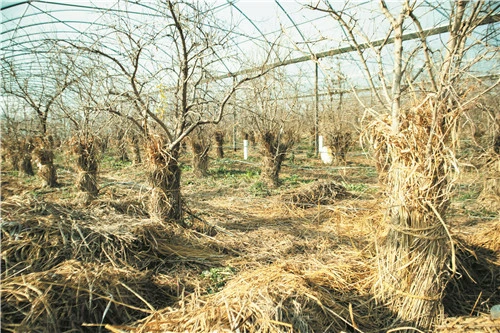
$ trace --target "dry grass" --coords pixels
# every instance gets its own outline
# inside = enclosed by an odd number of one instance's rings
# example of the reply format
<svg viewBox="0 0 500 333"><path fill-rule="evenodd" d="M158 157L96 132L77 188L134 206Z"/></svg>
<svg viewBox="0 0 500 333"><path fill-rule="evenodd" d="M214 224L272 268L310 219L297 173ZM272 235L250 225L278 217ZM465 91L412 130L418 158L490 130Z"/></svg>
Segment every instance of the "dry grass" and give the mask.
<svg viewBox="0 0 500 333"><path fill-rule="evenodd" d="M350 196L345 187L334 182L315 182L317 183L307 185L294 191L286 193L282 195L282 200L285 205L293 207L308 208L320 205L329 205L334 204L339 200Z"/></svg>

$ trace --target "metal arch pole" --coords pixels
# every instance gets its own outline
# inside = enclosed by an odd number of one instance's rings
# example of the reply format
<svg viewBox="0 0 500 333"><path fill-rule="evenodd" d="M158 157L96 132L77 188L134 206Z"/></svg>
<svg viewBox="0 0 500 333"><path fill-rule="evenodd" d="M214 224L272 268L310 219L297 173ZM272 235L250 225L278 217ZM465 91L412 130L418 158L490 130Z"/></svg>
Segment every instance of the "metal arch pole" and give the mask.
<svg viewBox="0 0 500 333"><path fill-rule="evenodd" d="M316 157L318 157L319 149L319 141L318 143L319 135L319 98L318 77L318 62L315 62L315 92L314 90L315 97L315 101L314 122L315 144L315 151Z"/></svg>

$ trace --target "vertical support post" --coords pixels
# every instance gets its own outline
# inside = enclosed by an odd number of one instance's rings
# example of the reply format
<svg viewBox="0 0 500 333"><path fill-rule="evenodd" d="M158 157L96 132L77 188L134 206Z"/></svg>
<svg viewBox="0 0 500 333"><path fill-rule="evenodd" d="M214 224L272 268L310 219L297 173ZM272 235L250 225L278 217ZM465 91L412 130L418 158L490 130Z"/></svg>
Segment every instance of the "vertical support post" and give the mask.
<svg viewBox="0 0 500 333"><path fill-rule="evenodd" d="M319 143L318 141L319 137L318 132L319 134L319 102L318 81L318 64L316 61L315 66L315 110L314 119L315 125L314 123L315 141L315 151L316 157L318 157L319 149Z"/></svg>
<svg viewBox="0 0 500 333"><path fill-rule="evenodd" d="M233 134L232 132L233 140L233 151L236 152L237 148L237 140L236 136L237 134L236 125L237 121L236 116L236 108L237 107L233 106Z"/></svg>
<svg viewBox="0 0 500 333"><path fill-rule="evenodd" d="M237 137L236 139L237 131L236 127L237 125L237 118L236 107L236 103L234 103L233 106L233 147L233 151L236 152L237 150ZM236 77L233 77L233 87L236 83ZM235 91L232 98L235 99L236 93L236 91Z"/></svg>
<svg viewBox="0 0 500 333"><path fill-rule="evenodd" d="M323 136L319 135L321 136L318 136L318 151L321 153L323 146Z"/></svg>
<svg viewBox="0 0 500 333"><path fill-rule="evenodd" d="M243 140L243 146L244 160L247 160L248 158L248 140Z"/></svg>

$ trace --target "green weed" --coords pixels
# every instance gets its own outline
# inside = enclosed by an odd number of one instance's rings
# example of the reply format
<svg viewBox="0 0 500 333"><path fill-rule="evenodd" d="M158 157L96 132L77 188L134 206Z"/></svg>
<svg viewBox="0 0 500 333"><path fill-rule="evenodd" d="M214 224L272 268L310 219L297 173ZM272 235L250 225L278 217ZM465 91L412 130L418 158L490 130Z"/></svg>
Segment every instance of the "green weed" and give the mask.
<svg viewBox="0 0 500 333"><path fill-rule="evenodd" d="M207 293L212 294L218 292L222 289L230 278L236 273L236 269L232 267L229 266L225 267L211 268L210 270L206 270L201 273L202 277L203 277L208 281L209 285L207 288Z"/></svg>
<svg viewBox="0 0 500 333"><path fill-rule="evenodd" d="M342 182L342 184L348 191L353 192L359 192L363 193L367 191L368 190L368 186L366 184L360 183L350 183Z"/></svg>
<svg viewBox="0 0 500 333"><path fill-rule="evenodd" d="M187 164L181 163L180 166L181 171L184 172L190 171L192 170L192 166Z"/></svg>
<svg viewBox="0 0 500 333"><path fill-rule="evenodd" d="M266 197L270 195L270 192L267 186L264 182L260 181L256 181L249 189L250 193L254 196L259 197Z"/></svg>
<svg viewBox="0 0 500 333"><path fill-rule="evenodd" d="M474 200L477 199L480 193L480 192L474 190L471 190L467 191L458 195L456 199L458 201Z"/></svg>
<svg viewBox="0 0 500 333"><path fill-rule="evenodd" d="M282 180L284 184L295 185L303 184L312 182L313 180L301 178L300 176L296 174L292 174L292 175L283 178Z"/></svg>

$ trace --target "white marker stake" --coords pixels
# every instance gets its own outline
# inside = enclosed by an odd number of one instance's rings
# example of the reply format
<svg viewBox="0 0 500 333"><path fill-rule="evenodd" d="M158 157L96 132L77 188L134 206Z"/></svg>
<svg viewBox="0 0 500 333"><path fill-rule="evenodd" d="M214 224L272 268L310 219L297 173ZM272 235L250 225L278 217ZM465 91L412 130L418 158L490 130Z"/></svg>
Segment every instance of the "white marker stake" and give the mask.
<svg viewBox="0 0 500 333"><path fill-rule="evenodd" d="M321 152L323 147L323 136L318 136L318 152Z"/></svg>
<svg viewBox="0 0 500 333"><path fill-rule="evenodd" d="M247 160L248 158L248 140L243 140L243 144L244 160Z"/></svg>

